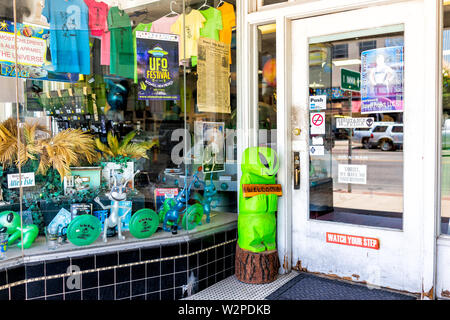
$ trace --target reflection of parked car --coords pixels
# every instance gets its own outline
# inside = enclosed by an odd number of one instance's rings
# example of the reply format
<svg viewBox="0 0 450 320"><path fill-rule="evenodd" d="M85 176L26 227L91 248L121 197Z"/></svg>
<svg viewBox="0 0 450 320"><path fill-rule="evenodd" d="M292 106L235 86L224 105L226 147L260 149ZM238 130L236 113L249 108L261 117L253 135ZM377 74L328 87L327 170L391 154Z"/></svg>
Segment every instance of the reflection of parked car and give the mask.
<svg viewBox="0 0 450 320"><path fill-rule="evenodd" d="M370 132L370 136L367 145L370 148L375 148L379 147L383 151L391 151L403 147L403 124L399 123L392 123L374 123L374 124Z"/></svg>
<svg viewBox="0 0 450 320"><path fill-rule="evenodd" d="M370 146L368 145L369 137L370 139L371 129L373 128L354 128L352 134L352 142L356 143L360 143L362 144L364 148L368 149Z"/></svg>

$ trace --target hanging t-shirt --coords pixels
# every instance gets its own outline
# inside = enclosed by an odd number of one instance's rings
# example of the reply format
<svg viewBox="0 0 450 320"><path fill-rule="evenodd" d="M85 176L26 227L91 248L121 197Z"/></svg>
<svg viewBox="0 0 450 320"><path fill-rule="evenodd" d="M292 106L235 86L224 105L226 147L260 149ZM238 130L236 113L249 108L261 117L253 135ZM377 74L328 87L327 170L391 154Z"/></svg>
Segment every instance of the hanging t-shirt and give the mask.
<svg viewBox="0 0 450 320"><path fill-rule="evenodd" d="M97 36L101 37L107 29L107 17L109 8L107 4L103 2L98 2L94 0L84 0L89 9L89 26L92 36Z"/></svg>
<svg viewBox="0 0 450 320"><path fill-rule="evenodd" d="M236 26L236 18L234 8L232 4L225 2L222 3L224 4L217 8L221 11L222 15L222 24L223 28L220 32L220 41L230 45L230 64L232 63L231 52L232 32L232 28Z"/></svg>
<svg viewBox="0 0 450 320"><path fill-rule="evenodd" d="M133 32L133 42L134 62L134 82L137 83L138 81L137 59L137 53L136 36L136 32L139 31L150 32L150 31L152 27L152 23L146 24L139 23L134 29Z"/></svg>
<svg viewBox="0 0 450 320"><path fill-rule="evenodd" d="M179 16L180 15L176 15L172 17L163 17L157 20L152 23L151 32L158 33L165 33L170 34L171 32L171 26L178 20Z"/></svg>
<svg viewBox="0 0 450 320"><path fill-rule="evenodd" d="M204 10L199 10L206 20L203 26L200 31L200 37L212 39L219 41L220 37L219 31L223 29L222 24L222 15L220 11L212 7L208 7L208 8Z"/></svg>
<svg viewBox="0 0 450 320"><path fill-rule="evenodd" d="M110 34L109 30L105 30L105 31L102 36L101 41L101 65L109 66L110 64L110 42L111 42L110 38Z"/></svg>
<svg viewBox="0 0 450 320"><path fill-rule="evenodd" d="M55 72L90 74L90 55L89 38L88 15L88 6L81 0L46 0L45 5L42 11L42 14L50 25L50 47L52 59L52 63L55 67Z"/></svg>
<svg viewBox="0 0 450 320"><path fill-rule="evenodd" d="M109 10L108 17L108 28L110 32L111 41L110 44L110 73L127 78L134 79L134 62L133 37L131 23L129 16L125 12L117 7L113 7Z"/></svg>
<svg viewBox="0 0 450 320"><path fill-rule="evenodd" d="M203 26L203 24L206 20L203 16L198 10L192 9L190 13L185 15L180 15L176 21L171 27L171 33L177 34L180 36L179 45L179 59L183 60L191 57L192 61L192 65L195 66L196 64L197 50L198 52L197 42L200 37L200 30ZM185 16L185 29L183 33L183 16ZM186 56L184 56L184 44L186 47Z"/></svg>

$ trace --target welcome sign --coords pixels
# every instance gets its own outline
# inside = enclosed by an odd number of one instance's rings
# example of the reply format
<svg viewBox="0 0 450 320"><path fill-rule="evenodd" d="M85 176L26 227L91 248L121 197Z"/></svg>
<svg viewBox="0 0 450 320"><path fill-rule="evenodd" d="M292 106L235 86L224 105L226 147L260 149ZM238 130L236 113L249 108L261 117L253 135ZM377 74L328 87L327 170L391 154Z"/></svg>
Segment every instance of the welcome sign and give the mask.
<svg viewBox="0 0 450 320"><path fill-rule="evenodd" d="M180 100L179 77L179 69L178 46L179 36L177 35L156 33L137 31L136 36L137 60L138 90L138 100Z"/></svg>

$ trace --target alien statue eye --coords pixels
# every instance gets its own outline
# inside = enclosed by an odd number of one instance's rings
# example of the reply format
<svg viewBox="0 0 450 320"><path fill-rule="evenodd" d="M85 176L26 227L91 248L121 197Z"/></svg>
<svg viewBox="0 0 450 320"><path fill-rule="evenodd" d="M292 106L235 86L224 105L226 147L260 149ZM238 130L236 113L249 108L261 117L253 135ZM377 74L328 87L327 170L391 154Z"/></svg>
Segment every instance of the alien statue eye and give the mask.
<svg viewBox="0 0 450 320"><path fill-rule="evenodd" d="M268 169L269 169L269 165L266 158L265 157L262 153L259 153L259 156L261 164L262 164Z"/></svg>

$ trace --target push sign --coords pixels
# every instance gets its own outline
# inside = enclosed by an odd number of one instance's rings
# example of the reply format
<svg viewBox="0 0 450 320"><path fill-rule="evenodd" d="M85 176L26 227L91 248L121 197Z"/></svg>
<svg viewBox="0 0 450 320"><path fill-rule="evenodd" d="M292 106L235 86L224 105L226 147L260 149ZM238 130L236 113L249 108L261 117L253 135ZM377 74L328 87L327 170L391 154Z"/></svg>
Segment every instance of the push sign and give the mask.
<svg viewBox="0 0 450 320"><path fill-rule="evenodd" d="M310 110L322 110L326 109L326 100L327 96L325 95L319 95L317 96L310 96L309 99Z"/></svg>

